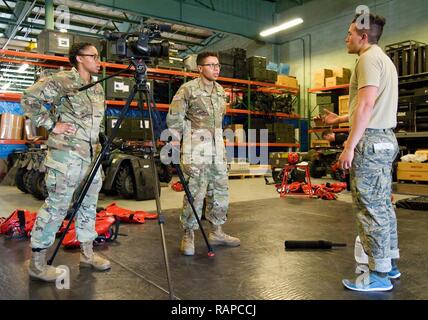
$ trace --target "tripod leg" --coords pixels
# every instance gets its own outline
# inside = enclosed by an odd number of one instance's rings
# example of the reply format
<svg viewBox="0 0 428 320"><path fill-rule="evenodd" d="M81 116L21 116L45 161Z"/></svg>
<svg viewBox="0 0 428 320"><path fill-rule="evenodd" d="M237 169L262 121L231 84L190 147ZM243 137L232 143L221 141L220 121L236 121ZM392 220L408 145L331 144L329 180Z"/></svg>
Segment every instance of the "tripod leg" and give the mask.
<svg viewBox="0 0 428 320"><path fill-rule="evenodd" d="M100 168L101 162L115 137L125 115L128 110L133 99L137 91L137 86L135 85L132 89L130 94L123 109L122 110L109 138L107 140L101 151L93 162L92 166L88 175L83 180L79 186L76 190L73 196L74 202L72 203L67 211L67 215L70 215L70 219L63 233L62 234L53 254L46 264L52 265L53 261L54 260L61 245L71 225L74 218L78 211L99 168Z"/></svg>
<svg viewBox="0 0 428 320"><path fill-rule="evenodd" d="M181 183L182 183L186 196L190 205L192 209L192 211L196 219L208 249L208 256L212 257L216 255L215 254L207 238L207 237L200 220L197 214L196 210L194 206L194 200L192 195L185 180L184 175L179 164L173 164L174 168L175 168L178 175Z"/></svg>
<svg viewBox="0 0 428 320"><path fill-rule="evenodd" d="M170 269L165 238L164 229L165 218L162 212L159 193L159 182L156 164L155 161L156 149L156 145L154 128L152 116L150 108L151 104L151 101L147 92L147 87L145 93L145 98L147 102L149 112L149 118L150 128L152 132L152 149L151 160L155 185L154 191L155 195L156 205L158 216L158 222L160 229L162 245L163 250L165 267L166 271L169 290L170 299L174 300L175 296L174 296L172 283ZM141 92L140 90L139 95L139 106L143 116L143 107L144 105Z"/></svg>

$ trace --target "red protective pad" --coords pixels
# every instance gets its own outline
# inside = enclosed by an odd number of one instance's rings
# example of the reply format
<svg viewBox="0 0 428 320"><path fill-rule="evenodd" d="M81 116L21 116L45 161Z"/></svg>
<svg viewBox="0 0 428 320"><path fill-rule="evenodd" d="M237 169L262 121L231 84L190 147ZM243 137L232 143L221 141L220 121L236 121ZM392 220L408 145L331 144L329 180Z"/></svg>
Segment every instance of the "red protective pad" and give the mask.
<svg viewBox="0 0 428 320"><path fill-rule="evenodd" d="M318 188L315 192L316 195L320 198L324 200L336 200L337 198L337 196L333 193L328 191L323 188Z"/></svg>
<svg viewBox="0 0 428 320"><path fill-rule="evenodd" d="M330 186L332 188L339 188L346 189L347 185L346 182L339 182L335 183L331 183Z"/></svg>
<svg viewBox="0 0 428 320"><path fill-rule="evenodd" d="M302 190L301 191L302 184L299 182L294 182L292 183L288 186L289 192L301 192Z"/></svg>
<svg viewBox="0 0 428 320"><path fill-rule="evenodd" d="M308 184L302 184L301 189L302 187L303 192L307 195L309 195L313 194L312 186Z"/></svg>
<svg viewBox="0 0 428 320"><path fill-rule="evenodd" d="M4 219L0 226L0 234L4 234L13 236L18 235L24 235L29 237L34 224L36 219L36 213L25 210L16 209L8 218ZM24 230L21 230L19 218L18 213L21 210L24 214L25 223Z"/></svg>
<svg viewBox="0 0 428 320"><path fill-rule="evenodd" d="M115 222L116 221L115 217L106 215L106 211L102 211L97 213L95 225L95 229L99 237L100 236L104 236L108 237L110 234L110 229ZM75 228L75 223L73 222L70 227L66 235L65 236L62 244L68 248L79 247L81 243L77 240ZM65 220L60 230L64 230L66 225L69 222Z"/></svg>
<svg viewBox="0 0 428 320"><path fill-rule="evenodd" d="M146 218L147 219L157 219L158 215L157 214L149 213L145 211L140 210L138 211L134 211L117 206L116 203L112 203L105 208L106 214L106 215L111 216L116 216L121 222L138 223L144 223Z"/></svg>

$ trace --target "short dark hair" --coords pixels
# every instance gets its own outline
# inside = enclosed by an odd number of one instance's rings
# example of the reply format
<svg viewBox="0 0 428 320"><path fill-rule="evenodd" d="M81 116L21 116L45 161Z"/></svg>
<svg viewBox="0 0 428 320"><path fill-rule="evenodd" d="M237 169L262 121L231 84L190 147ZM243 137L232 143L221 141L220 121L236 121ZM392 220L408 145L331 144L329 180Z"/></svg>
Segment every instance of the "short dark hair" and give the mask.
<svg viewBox="0 0 428 320"><path fill-rule="evenodd" d="M77 67L78 63L76 57L83 52L80 51L90 46L95 46L91 43L87 42L81 42L79 43L74 43L69 50L69 61L72 66Z"/></svg>
<svg viewBox="0 0 428 320"><path fill-rule="evenodd" d="M196 60L197 65L202 65L207 57L216 57L218 59L219 57L217 52L210 52L206 51L208 52L203 52L198 54Z"/></svg>
<svg viewBox="0 0 428 320"><path fill-rule="evenodd" d="M334 133L332 129L325 129L322 133L322 137L324 137L329 134Z"/></svg>
<svg viewBox="0 0 428 320"><path fill-rule="evenodd" d="M386 22L385 18L382 17L371 13L369 15L369 29L360 28L356 27L357 32L361 35L361 34L366 33L368 36L368 42L371 44L377 44L383 32L383 28ZM366 15L365 17L364 14L357 14L353 20L352 23L356 23L358 19L359 21L361 15L362 17L363 15L362 20L366 19Z"/></svg>

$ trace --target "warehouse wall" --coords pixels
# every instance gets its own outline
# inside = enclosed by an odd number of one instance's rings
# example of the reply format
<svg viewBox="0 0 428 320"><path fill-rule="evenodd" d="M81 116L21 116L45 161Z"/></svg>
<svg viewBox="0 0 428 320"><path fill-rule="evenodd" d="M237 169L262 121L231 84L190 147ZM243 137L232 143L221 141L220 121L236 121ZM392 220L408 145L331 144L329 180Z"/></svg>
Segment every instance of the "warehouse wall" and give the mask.
<svg viewBox="0 0 428 320"><path fill-rule="evenodd" d="M271 61L287 63L291 64L290 73L298 78L302 91L301 97L303 105L308 105L306 92L311 86L313 71L318 68L329 68L339 66L352 68L357 57L347 53L344 41L350 22L354 16L357 6L363 4L368 5L372 12L383 15L387 20L380 44L383 49L386 44L407 40L415 40L428 43L428 0L382 0L361 2L361 0L314 0L302 6L295 7L285 12L278 14L277 21L281 22L294 17L302 17L305 21L303 25L296 27L295 31L286 31L268 39L270 41L283 44L276 46L236 36L230 36L206 49L215 50L221 50L236 47L241 47L247 49L247 56L258 55L266 56ZM309 97L312 110L314 98L311 94ZM305 46L305 62L303 58L303 50ZM307 108L303 108L307 117Z"/></svg>
<svg viewBox="0 0 428 320"><path fill-rule="evenodd" d="M362 1L348 0L339 1L335 0L323 0L319 1L313 1L303 6L295 8L278 16L278 21L283 21L296 16L300 16L306 21L297 32L287 33L280 39L275 39L281 42L288 41L292 42L281 45L279 51L279 61L290 63L292 72L302 84L306 75L306 89L310 87L313 80L313 71L318 68L329 68L340 66L352 68L357 56L348 54L344 41L350 22L354 16L356 8ZM424 0L386 0L382 1L368 1L363 4L368 5L372 12L384 16L387 21L382 38L379 44L383 49L386 44L407 40L415 40L428 43L428 2ZM303 57L303 40L292 40L301 37L306 43L306 72L304 72ZM314 107L314 99L311 94L310 99L312 110ZM311 58L308 57L311 49Z"/></svg>
<svg viewBox="0 0 428 320"><path fill-rule="evenodd" d="M225 39L205 48L204 47L204 51L217 51L226 50L232 48L243 48L247 50L247 57L259 55L257 56L265 56L269 61L273 61L273 48L274 46L265 42L260 41L260 42L249 39L244 37L233 35L228 35Z"/></svg>

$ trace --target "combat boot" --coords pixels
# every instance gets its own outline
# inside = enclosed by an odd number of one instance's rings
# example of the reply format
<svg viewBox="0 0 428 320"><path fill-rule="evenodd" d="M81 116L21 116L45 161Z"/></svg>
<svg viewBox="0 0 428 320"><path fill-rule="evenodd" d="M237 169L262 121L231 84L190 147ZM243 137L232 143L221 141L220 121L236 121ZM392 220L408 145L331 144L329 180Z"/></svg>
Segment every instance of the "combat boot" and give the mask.
<svg viewBox="0 0 428 320"><path fill-rule="evenodd" d="M94 242L91 241L87 242L81 243L80 266L83 267L91 267L99 271L104 271L110 269L111 267L110 261L101 257L93 252L93 243Z"/></svg>
<svg viewBox="0 0 428 320"><path fill-rule="evenodd" d="M180 251L181 251L183 255L190 256L195 254L194 241L194 232L193 230L189 230L185 229L183 237L181 241Z"/></svg>
<svg viewBox="0 0 428 320"><path fill-rule="evenodd" d="M58 268L48 265L47 266L46 257L47 251L48 250L44 249L39 251L33 251L32 254L29 267L29 273L30 277L44 281L49 282L54 282L67 271L64 269Z"/></svg>
<svg viewBox="0 0 428 320"><path fill-rule="evenodd" d="M211 245L222 245L226 246L235 247L240 245L240 239L235 237L233 237L224 233L221 226L219 224L218 226L212 225L212 230L209 235L209 241Z"/></svg>

